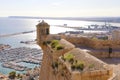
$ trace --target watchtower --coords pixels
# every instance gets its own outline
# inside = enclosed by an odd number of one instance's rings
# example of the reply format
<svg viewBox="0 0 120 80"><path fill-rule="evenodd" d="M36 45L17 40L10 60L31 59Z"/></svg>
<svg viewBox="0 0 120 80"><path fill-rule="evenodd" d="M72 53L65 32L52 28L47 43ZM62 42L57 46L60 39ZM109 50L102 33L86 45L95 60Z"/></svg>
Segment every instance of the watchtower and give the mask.
<svg viewBox="0 0 120 80"><path fill-rule="evenodd" d="M50 33L49 28L50 30L50 26L51 25L47 24L43 19L42 22L41 22L36 25L37 29L37 44L41 46L42 48L43 43L46 39L46 38L49 34Z"/></svg>

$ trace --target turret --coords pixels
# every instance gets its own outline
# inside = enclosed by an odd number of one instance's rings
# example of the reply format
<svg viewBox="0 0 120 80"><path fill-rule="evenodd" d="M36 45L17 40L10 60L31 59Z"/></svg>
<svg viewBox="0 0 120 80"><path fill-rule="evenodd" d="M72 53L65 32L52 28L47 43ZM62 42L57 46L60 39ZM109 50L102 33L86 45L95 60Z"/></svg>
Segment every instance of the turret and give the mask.
<svg viewBox="0 0 120 80"><path fill-rule="evenodd" d="M41 22L36 25L37 29L37 44L42 47L44 41L45 41L47 36L49 35L50 31L49 32L50 25L43 20L41 21L43 22Z"/></svg>

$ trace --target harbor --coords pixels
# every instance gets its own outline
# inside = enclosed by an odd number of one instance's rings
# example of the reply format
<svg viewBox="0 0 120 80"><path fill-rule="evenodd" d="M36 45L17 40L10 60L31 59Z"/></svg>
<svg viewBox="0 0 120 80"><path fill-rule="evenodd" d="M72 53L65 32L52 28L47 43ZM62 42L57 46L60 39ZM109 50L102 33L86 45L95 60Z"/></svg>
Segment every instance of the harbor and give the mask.
<svg viewBox="0 0 120 80"><path fill-rule="evenodd" d="M110 24L105 22L106 23L101 25L95 24L88 25L80 26L68 26L67 24L59 25L50 25L53 26L59 27L70 28L76 30L85 31L86 30L90 31L88 30L92 31L90 30L97 31L111 31L117 29L119 29L120 31L120 26L114 26Z"/></svg>
<svg viewBox="0 0 120 80"><path fill-rule="evenodd" d="M25 33L27 32L24 31L30 31L35 30L35 24L33 25L29 24L28 28L26 30L25 27L27 26L23 26L23 29L25 30L19 31L14 32L14 31L4 33L0 34L1 35L7 34L3 37L0 37L0 40L1 44L5 45L9 45L10 47L7 48L7 46L2 49L1 48L0 55L0 73L5 74L3 75L7 75L12 71L16 71L16 73L25 74L28 78L28 75L36 75L36 73L38 78L39 72L40 66L41 68L42 56L43 54L41 48L38 48L37 44L36 46L36 31L32 32ZM90 33L84 33L85 31L83 30L88 30L89 32L94 31L98 32L100 29L100 27L98 27L96 28L92 26L102 25L104 23L99 24L92 22L94 23L88 24L83 24L87 26L86 27L80 24L83 22L79 21L68 21L68 23L63 20L61 20L62 23L59 22L60 21L50 20L51 21L52 21L51 24L55 24L56 26L52 25L51 28L51 34L54 34L61 33L61 32L66 35L70 34L70 36L74 36L74 35L78 37L82 36L86 36L93 37L94 35L95 39L97 37L99 38L104 37L103 34L96 34L91 35ZM102 28L101 31L108 31L108 29L104 30L104 28ZM36 71L32 71L32 70L37 67ZM60 25L63 24L66 23L66 25ZM116 29L118 29L119 25L118 25ZM17 26L13 26L14 29ZM31 25L34 28L30 28ZM12 34L13 35L8 36L10 34ZM48 20L47 20L48 23L50 21ZM13 33L16 35L14 35L11 33ZM21 33L20 34L16 34L17 33ZM90 27L87 27L89 26L90 24ZM28 71L29 73L29 74L27 73ZM56 24L57 21L58 23ZM107 36L106 34L105 37ZM38 21L37 19L36 21ZM21 26L20 28L22 28ZM25 80L27 80L26 78ZM38 80L37 78L36 80Z"/></svg>
<svg viewBox="0 0 120 80"><path fill-rule="evenodd" d="M40 66L42 58L42 51L38 49L34 48L20 47L18 48L12 48L5 50L1 50L0 53L0 62L2 67L1 68L3 67L3 70L6 71L7 69L8 68L12 70L15 70L19 72L19 71L22 72L30 70L35 67ZM6 74L10 73L9 72L9 69L8 72ZM6 70L4 70L5 67Z"/></svg>

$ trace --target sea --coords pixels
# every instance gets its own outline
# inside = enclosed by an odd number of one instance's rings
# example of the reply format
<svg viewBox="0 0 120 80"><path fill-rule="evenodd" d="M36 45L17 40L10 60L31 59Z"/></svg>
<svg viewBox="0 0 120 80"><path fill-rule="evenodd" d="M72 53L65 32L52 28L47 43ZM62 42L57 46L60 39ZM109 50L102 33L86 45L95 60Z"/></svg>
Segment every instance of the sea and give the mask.
<svg viewBox="0 0 120 80"><path fill-rule="evenodd" d="M0 20L0 35L5 35L14 33L23 32L27 31L36 30L36 25L43 19L33 19L17 18L1 17ZM95 24L102 25L104 25L104 22L95 22L87 21L71 20L60 20L48 19L44 19L44 21L48 23L50 26L51 24L50 28L50 32L51 34L55 34L68 31L78 31L80 30L69 29L71 28L57 27L53 25L62 25L67 24L67 26L83 26ZM25 47L36 48L41 49L38 45L34 44L21 44L20 41L26 41L35 40L36 38L36 32L32 32L34 33L21 34L12 36L4 37L0 37L0 44L7 44L11 45L12 48L21 47ZM5 68L1 66L1 62L0 65L0 73L7 74L11 71L13 71L13 69ZM27 66L31 68L34 68L36 65L35 64L23 63L21 64L25 64L23 65ZM112 25L116 26L120 26L120 23L109 23ZM99 31L95 31L93 32L97 32ZM91 32L93 31L88 31Z"/></svg>

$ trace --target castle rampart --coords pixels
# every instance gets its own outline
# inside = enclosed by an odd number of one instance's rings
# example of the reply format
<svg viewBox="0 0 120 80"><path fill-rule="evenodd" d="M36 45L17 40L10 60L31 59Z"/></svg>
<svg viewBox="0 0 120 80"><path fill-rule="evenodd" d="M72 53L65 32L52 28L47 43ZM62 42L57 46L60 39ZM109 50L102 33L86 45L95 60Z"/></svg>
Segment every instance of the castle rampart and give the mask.
<svg viewBox="0 0 120 80"><path fill-rule="evenodd" d="M40 71L40 80L107 80L112 77L113 73L113 69L107 64L93 56L86 52L82 51L82 49L76 48L76 45L85 46L87 46L93 48L99 48L97 43L97 40L93 40L85 38L76 38L60 35L52 35L48 34L49 25L43 21L37 25L37 42L39 46L43 49L43 59Z"/></svg>

